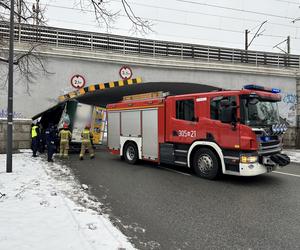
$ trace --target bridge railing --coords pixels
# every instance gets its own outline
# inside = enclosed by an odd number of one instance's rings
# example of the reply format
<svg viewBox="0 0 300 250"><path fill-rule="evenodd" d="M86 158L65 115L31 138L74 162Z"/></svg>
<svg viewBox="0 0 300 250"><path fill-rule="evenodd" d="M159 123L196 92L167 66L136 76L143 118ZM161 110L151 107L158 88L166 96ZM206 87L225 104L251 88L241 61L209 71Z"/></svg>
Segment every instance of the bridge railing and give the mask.
<svg viewBox="0 0 300 250"><path fill-rule="evenodd" d="M245 63L260 66L267 66L299 68L300 55L295 55L278 53L255 51L247 51L238 49L192 44L163 41L129 37L102 33L97 33L57 28L45 26L38 26L23 24L15 27L15 38L16 42L20 42L37 43L51 45L57 47L61 47L72 48L95 51L108 51L126 54L136 54L154 57L172 57L180 59L188 59L205 61L210 62ZM9 39L9 24L6 22L0 22L0 39Z"/></svg>

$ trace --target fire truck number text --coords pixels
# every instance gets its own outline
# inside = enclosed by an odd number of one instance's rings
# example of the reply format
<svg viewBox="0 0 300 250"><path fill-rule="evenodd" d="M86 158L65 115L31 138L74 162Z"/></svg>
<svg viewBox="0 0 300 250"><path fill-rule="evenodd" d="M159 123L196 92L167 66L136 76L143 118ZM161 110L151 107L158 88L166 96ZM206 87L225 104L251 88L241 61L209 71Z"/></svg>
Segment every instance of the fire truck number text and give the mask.
<svg viewBox="0 0 300 250"><path fill-rule="evenodd" d="M196 137L196 131L192 130L193 131L183 130L179 130L178 132L178 136L181 137L189 137L193 138Z"/></svg>

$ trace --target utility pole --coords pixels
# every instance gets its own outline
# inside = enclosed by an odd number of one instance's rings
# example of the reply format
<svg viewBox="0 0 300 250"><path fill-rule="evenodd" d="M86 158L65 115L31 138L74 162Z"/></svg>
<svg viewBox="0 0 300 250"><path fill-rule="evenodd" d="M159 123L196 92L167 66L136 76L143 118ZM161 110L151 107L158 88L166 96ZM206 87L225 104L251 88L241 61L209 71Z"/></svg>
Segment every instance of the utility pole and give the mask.
<svg viewBox="0 0 300 250"><path fill-rule="evenodd" d="M18 20L18 39L20 43L21 31L21 20L22 10L23 4L23 0L17 0L17 6L18 18L17 16Z"/></svg>
<svg viewBox="0 0 300 250"><path fill-rule="evenodd" d="M6 163L6 172L11 174L12 170L12 160L13 138L13 79L14 57L14 0L11 0L10 13L10 29L9 50L9 62L8 83L8 100L7 111L8 109L7 116L7 135L6 156L7 154Z"/></svg>
<svg viewBox="0 0 300 250"><path fill-rule="evenodd" d="M248 50L248 35L250 32L247 28L245 31L245 50Z"/></svg>
<svg viewBox="0 0 300 250"><path fill-rule="evenodd" d="M278 49L284 53L286 54L290 54L291 50L290 40L290 36L288 36L287 39L284 40L274 46L273 47L273 48L277 48ZM279 46L283 44L286 43L286 50L283 49Z"/></svg>
<svg viewBox="0 0 300 250"><path fill-rule="evenodd" d="M17 8L18 18L17 16L18 20L18 23L20 26L21 22L22 10L23 0L17 0Z"/></svg>
<svg viewBox="0 0 300 250"><path fill-rule="evenodd" d="M248 49L256 37L261 36L264 31L264 30L260 32L260 31L264 25L264 24L268 22L268 20L267 20L263 22L262 22L257 30L255 34L251 40L252 41L248 42L248 35L250 32L247 28L245 31L245 50L249 50Z"/></svg>
<svg viewBox="0 0 300 250"><path fill-rule="evenodd" d="M34 12L34 17L33 24L37 25L38 27L39 23L39 19L40 9L39 0L36 0L36 4L33 4L32 8L33 14Z"/></svg>

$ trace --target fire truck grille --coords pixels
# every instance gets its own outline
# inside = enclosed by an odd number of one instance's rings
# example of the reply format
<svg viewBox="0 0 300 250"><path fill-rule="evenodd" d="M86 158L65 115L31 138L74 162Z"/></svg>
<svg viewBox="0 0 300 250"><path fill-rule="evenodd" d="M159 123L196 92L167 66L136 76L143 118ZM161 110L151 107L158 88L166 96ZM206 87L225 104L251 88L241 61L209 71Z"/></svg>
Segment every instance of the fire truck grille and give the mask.
<svg viewBox="0 0 300 250"><path fill-rule="evenodd" d="M270 155L275 154L281 151L282 147L282 144L278 135L271 135L264 130L256 130L258 131L254 131L257 137L257 141L261 142L260 143L258 154L262 156L265 155ZM265 137L264 136L268 137L268 141L261 141L261 137Z"/></svg>
<svg viewBox="0 0 300 250"><path fill-rule="evenodd" d="M259 151L259 155L270 155L278 152L281 151L282 147L282 145L279 139L274 139L267 142L261 142L260 145Z"/></svg>

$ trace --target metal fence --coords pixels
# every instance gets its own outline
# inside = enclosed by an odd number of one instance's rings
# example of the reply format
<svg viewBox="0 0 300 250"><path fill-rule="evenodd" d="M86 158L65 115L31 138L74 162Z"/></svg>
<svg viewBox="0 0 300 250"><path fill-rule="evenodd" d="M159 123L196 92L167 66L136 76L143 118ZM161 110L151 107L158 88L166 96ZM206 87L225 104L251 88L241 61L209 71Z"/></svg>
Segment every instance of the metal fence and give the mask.
<svg viewBox="0 0 300 250"><path fill-rule="evenodd" d="M137 54L145 56L158 57L170 57L176 59L188 59L205 61L210 62L245 63L258 66L260 65L267 66L299 68L299 63L300 55L295 55L256 51L249 51L238 49L210 46L154 40L101 33L96 33L42 26L38 26L23 24L21 26L15 25L15 38L16 42L40 43L60 47L73 48L94 51L108 51L126 54ZM6 22L0 22L0 39L9 39L9 24Z"/></svg>

